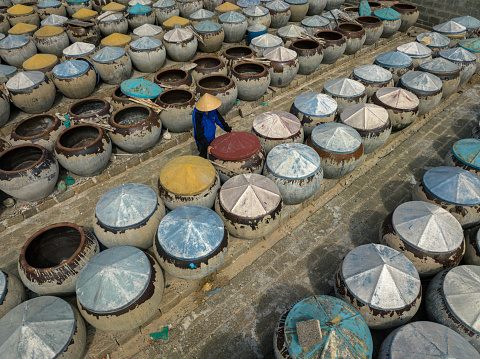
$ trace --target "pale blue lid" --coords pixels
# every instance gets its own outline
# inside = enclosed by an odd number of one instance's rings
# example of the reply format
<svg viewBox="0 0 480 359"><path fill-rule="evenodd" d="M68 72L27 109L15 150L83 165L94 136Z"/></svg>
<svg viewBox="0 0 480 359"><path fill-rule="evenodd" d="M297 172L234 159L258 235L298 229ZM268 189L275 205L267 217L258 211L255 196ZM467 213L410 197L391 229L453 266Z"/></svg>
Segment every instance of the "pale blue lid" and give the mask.
<svg viewBox="0 0 480 359"><path fill-rule="evenodd" d="M480 170L480 139L467 138L469 139L462 139L454 143L452 150L453 154L457 159L463 163L476 169Z"/></svg>
<svg viewBox="0 0 480 359"><path fill-rule="evenodd" d="M204 20L213 18L215 15L215 13L205 9L199 9L190 15L190 19L193 20Z"/></svg>
<svg viewBox="0 0 480 359"><path fill-rule="evenodd" d="M291 6L287 3L281 0L274 0L272 1L267 3L266 6L269 10L278 11L285 11L289 9L290 7Z"/></svg>
<svg viewBox="0 0 480 359"><path fill-rule="evenodd" d="M251 17L259 17L266 16L268 13L269 15L269 10L267 8L260 6L253 6L243 10L244 15Z"/></svg>
<svg viewBox="0 0 480 359"><path fill-rule="evenodd" d="M257 6L260 5L260 0L238 0L236 4L238 6L241 8L245 9L253 6Z"/></svg>
<svg viewBox="0 0 480 359"><path fill-rule="evenodd" d="M43 20L41 22L41 26L51 25L52 26L61 26L69 19L66 17L53 14L51 15L50 15Z"/></svg>
<svg viewBox="0 0 480 359"><path fill-rule="evenodd" d="M95 216L102 225L112 229L125 229L132 228L147 221L157 209L158 199L155 192L148 186L138 183L126 183L113 188L106 192L98 201L95 208ZM122 82L122 92L124 84Z"/></svg>
<svg viewBox="0 0 480 359"><path fill-rule="evenodd" d="M301 113L305 115L319 117L327 117L333 115L337 110L337 103L334 99L327 95L313 92L306 92L296 97L294 101L294 105L297 110Z"/></svg>
<svg viewBox="0 0 480 359"><path fill-rule="evenodd" d="M53 70L53 75L58 78L65 79L77 77L86 73L90 68L90 64L85 61L73 60L69 60L55 66Z"/></svg>
<svg viewBox="0 0 480 359"><path fill-rule="evenodd" d="M379 10L376 10L374 13L375 16L383 20L398 20L401 18L401 14L389 7L388 8L384 8Z"/></svg>
<svg viewBox="0 0 480 359"><path fill-rule="evenodd" d="M354 129L347 125L339 123L323 123L314 128L311 135L312 142L319 148L327 152L338 154L346 154L355 152L362 144L361 137L359 133Z"/></svg>
<svg viewBox="0 0 480 359"><path fill-rule="evenodd" d="M463 63L464 62L476 62L476 56L471 52L460 47L454 47L456 48L452 48L440 51L439 56L446 59L451 61Z"/></svg>
<svg viewBox="0 0 480 359"><path fill-rule="evenodd" d="M440 57L422 62L419 66L420 70L433 73L454 73L459 71L460 67L456 64L450 61Z"/></svg>
<svg viewBox="0 0 480 359"><path fill-rule="evenodd" d="M301 25L307 27L313 27L313 28L329 26L330 22L327 18L317 15L315 15L310 17L306 18L301 21Z"/></svg>
<svg viewBox="0 0 480 359"><path fill-rule="evenodd" d="M354 73L355 77L364 81L374 83L382 83L389 82L393 77L391 72L377 65L365 65L354 68Z"/></svg>
<svg viewBox="0 0 480 359"><path fill-rule="evenodd" d="M1 73L8 78L9 77L15 74L18 70L16 67L8 65L2 64L0 64L0 73Z"/></svg>
<svg viewBox="0 0 480 359"><path fill-rule="evenodd" d="M416 41L404 44L397 47L397 51L404 53L413 58L420 59L422 59L428 57L432 55L432 51L431 49Z"/></svg>
<svg viewBox="0 0 480 359"><path fill-rule="evenodd" d="M67 47L63 50L63 54L64 56L75 57L79 57L93 52L96 48L94 44L82 42L76 42L71 45Z"/></svg>
<svg viewBox="0 0 480 359"><path fill-rule="evenodd" d="M160 223L157 233L157 240L159 245L164 249L166 253L175 258L182 260L197 260L205 257L211 254L219 247L223 240L225 235L225 230L224 225L219 215L214 211L205 207L199 206L182 206L172 211L165 216Z"/></svg>
<svg viewBox="0 0 480 359"><path fill-rule="evenodd" d="M201 22L194 25L194 28L197 32L202 33L211 33L219 31L223 28L222 27L219 23L211 21L212 20L206 20Z"/></svg>
<svg viewBox="0 0 480 359"><path fill-rule="evenodd" d="M455 35L460 34L464 34L466 31L466 27L454 21L450 20L450 21L433 26L433 30L442 34Z"/></svg>
<svg viewBox="0 0 480 359"><path fill-rule="evenodd" d="M383 53L376 57L375 63L381 66L389 68L406 68L412 65L413 61L411 57L401 52L397 51L393 51L389 52Z"/></svg>
<svg viewBox="0 0 480 359"><path fill-rule="evenodd" d="M171 0L160 0L156 2L153 5L154 8L168 8L176 6L176 5L175 1Z"/></svg>
<svg viewBox="0 0 480 359"><path fill-rule="evenodd" d="M28 44L30 41L29 37L25 35L9 35L0 41L0 49L6 50L10 50L20 48Z"/></svg>
<svg viewBox="0 0 480 359"><path fill-rule="evenodd" d="M451 19L453 21L467 28L467 30L475 30L479 28L480 28L480 20L474 17L470 16L462 16L464 17L459 17Z"/></svg>
<svg viewBox="0 0 480 359"><path fill-rule="evenodd" d="M129 79L122 82L121 86L121 90L125 95L137 98L155 99L161 94L162 90L160 86L150 81L141 78L137 79ZM151 195L150 187L146 186L145 191L148 191Z"/></svg>
<svg viewBox="0 0 480 359"><path fill-rule="evenodd" d="M240 23L246 21L246 17L242 14L239 13L235 11L229 11L229 12L222 14L219 17L219 21L223 23Z"/></svg>
<svg viewBox="0 0 480 359"><path fill-rule="evenodd" d="M247 28L247 31L250 33L258 33L262 32L262 33L267 30L267 27L265 25L257 23L255 23Z"/></svg>
<svg viewBox="0 0 480 359"><path fill-rule="evenodd" d="M149 37L142 37L138 39L133 41L130 45L131 50L132 49L139 50L152 50L163 47L161 40L155 38Z"/></svg>
<svg viewBox="0 0 480 359"><path fill-rule="evenodd" d="M284 1L290 5L302 5L307 3L309 1L307 0L286 0Z"/></svg>
<svg viewBox="0 0 480 359"><path fill-rule="evenodd" d="M153 11L152 10L149 6L145 6L138 3L133 6L127 9L127 12L130 14L138 15L143 14L147 14Z"/></svg>
<svg viewBox="0 0 480 359"><path fill-rule="evenodd" d="M94 54L92 58L94 62L103 63L109 63L114 61L120 58L125 55L125 49L120 47L104 47L96 53Z"/></svg>
<svg viewBox="0 0 480 359"><path fill-rule="evenodd" d="M423 92L428 93L436 92L442 89L442 81L436 76L430 73L421 71L412 71L403 75L400 80L405 87L410 90Z"/></svg>
<svg viewBox="0 0 480 359"><path fill-rule="evenodd" d="M1 305L7 292L7 288L8 282L6 275L0 270L0 305Z"/></svg>
<svg viewBox="0 0 480 359"><path fill-rule="evenodd" d="M432 48L444 48L450 45L451 40L447 37L437 32L431 32L429 33L423 33L417 36L416 40L419 42L424 38L429 36L432 40L430 44L426 45L427 47Z"/></svg>
<svg viewBox="0 0 480 359"><path fill-rule="evenodd" d="M480 53L480 39L478 38L474 38L476 39L470 39L460 40L457 45L471 52Z"/></svg>
<svg viewBox="0 0 480 359"><path fill-rule="evenodd" d="M38 3L37 6L39 9L52 8L57 8L61 6L63 4L59 1L53 0L45 0Z"/></svg>
<svg viewBox="0 0 480 359"><path fill-rule="evenodd" d="M365 86L361 83L357 81L351 79L345 78L340 78L338 79L334 79L326 82L323 88L324 92L332 96L345 97L353 97L360 96L365 93Z"/></svg>
<svg viewBox="0 0 480 359"><path fill-rule="evenodd" d="M266 160L266 165L269 171L277 177L290 180L298 180L310 177L316 174L321 169L321 159L315 150L309 146L298 143L286 143L275 146L269 153Z"/></svg>
<svg viewBox="0 0 480 359"><path fill-rule="evenodd" d="M440 166L428 170L424 175L422 179L422 183L425 189L429 194L438 199L449 204L461 206L475 206L480 204L480 178L465 170L457 167L445 166Z"/></svg>

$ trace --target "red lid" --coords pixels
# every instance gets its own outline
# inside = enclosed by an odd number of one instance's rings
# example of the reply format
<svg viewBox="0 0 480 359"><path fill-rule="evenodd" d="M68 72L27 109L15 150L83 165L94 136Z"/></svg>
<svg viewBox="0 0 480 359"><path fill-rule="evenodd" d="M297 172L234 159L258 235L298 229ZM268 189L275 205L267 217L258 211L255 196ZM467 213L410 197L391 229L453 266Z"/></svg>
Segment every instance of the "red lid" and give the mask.
<svg viewBox="0 0 480 359"><path fill-rule="evenodd" d="M256 135L246 132L231 132L218 137L211 142L210 147L212 145L211 154L217 158L224 160L234 161L248 158L257 152L260 148L260 142Z"/></svg>

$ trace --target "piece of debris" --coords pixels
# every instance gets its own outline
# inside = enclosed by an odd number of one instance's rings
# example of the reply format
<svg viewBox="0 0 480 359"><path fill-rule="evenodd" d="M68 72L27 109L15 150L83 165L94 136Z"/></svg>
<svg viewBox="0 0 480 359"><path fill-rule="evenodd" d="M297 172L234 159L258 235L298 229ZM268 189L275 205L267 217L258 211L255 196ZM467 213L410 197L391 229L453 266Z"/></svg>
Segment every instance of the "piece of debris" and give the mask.
<svg viewBox="0 0 480 359"><path fill-rule="evenodd" d="M216 289L206 293L207 296L212 295L218 293L222 292L221 291L221 288L218 288Z"/></svg>
<svg viewBox="0 0 480 359"><path fill-rule="evenodd" d="M59 192L63 192L66 191L67 187L67 186L64 180L62 180L58 183L57 188Z"/></svg>
<svg viewBox="0 0 480 359"><path fill-rule="evenodd" d="M12 198L8 198L3 201L3 205L8 208L13 207L15 204L15 200Z"/></svg>
<svg viewBox="0 0 480 359"><path fill-rule="evenodd" d="M321 344L323 342L321 330L320 323L318 319L311 319L309 320L301 321L296 323L297 337L298 335L299 345L303 347L308 347Z"/></svg>
<svg viewBox="0 0 480 359"><path fill-rule="evenodd" d="M213 285L209 282L208 282L204 284L201 290L205 292L207 292L211 290L212 286Z"/></svg>
<svg viewBox="0 0 480 359"><path fill-rule="evenodd" d="M168 340L168 336L169 330L168 326L166 326L159 332L149 334L150 338L152 338L152 340L160 339L164 340Z"/></svg>
<svg viewBox="0 0 480 359"><path fill-rule="evenodd" d="M75 181L71 176L67 176L65 180L66 185L69 186L75 184Z"/></svg>

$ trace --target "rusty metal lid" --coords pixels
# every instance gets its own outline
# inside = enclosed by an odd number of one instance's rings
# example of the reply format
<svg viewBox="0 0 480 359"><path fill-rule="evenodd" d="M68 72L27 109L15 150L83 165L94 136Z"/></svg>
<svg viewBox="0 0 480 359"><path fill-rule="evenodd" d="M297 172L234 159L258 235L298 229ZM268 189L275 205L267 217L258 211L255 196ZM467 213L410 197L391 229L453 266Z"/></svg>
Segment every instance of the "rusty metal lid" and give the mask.
<svg viewBox="0 0 480 359"><path fill-rule="evenodd" d="M454 143L452 150L453 155L460 161L465 164L474 168L480 170L480 139L469 138L467 139L462 139Z"/></svg>
<svg viewBox="0 0 480 359"><path fill-rule="evenodd" d="M349 16L346 13L338 9L332 9L334 10L327 11L322 14L322 17L324 17L330 21L331 22L335 20L333 19L339 19L340 13L341 15L345 15Z"/></svg>
<svg viewBox="0 0 480 359"><path fill-rule="evenodd" d="M416 321L400 327L389 335L393 337L388 349L388 358L393 359L410 359L414 358L431 359L445 358L452 359L480 359L479 354L469 342L452 329L440 324L428 321Z"/></svg>
<svg viewBox="0 0 480 359"><path fill-rule="evenodd" d="M72 57L76 57L88 54L94 51L95 51L95 45L90 43L80 42L76 42L71 45L67 47L63 50L63 55L65 56Z"/></svg>
<svg viewBox="0 0 480 359"><path fill-rule="evenodd" d="M185 41L192 40L194 39L194 35L193 32L187 29L181 28L176 28L174 29L169 31L165 34L164 39L165 41L172 42L181 42Z"/></svg>
<svg viewBox="0 0 480 359"><path fill-rule="evenodd" d="M129 246L117 246L99 253L88 262L80 273L77 280L76 289L77 298L80 304L86 309L94 313L113 313L125 308L132 304L143 294L149 283L151 278L151 264L146 254L137 248Z"/></svg>
<svg viewBox="0 0 480 359"><path fill-rule="evenodd" d="M161 26L158 26L150 24L143 24L133 30L133 34L140 37L151 37L156 36L162 33L163 30Z"/></svg>
<svg viewBox="0 0 480 359"><path fill-rule="evenodd" d="M197 32L202 33L213 33L222 30L222 26L218 23L210 20L206 20L201 22L194 25L194 28Z"/></svg>
<svg viewBox="0 0 480 359"><path fill-rule="evenodd" d="M2 74L7 78L15 74L18 70L16 67L8 65L2 64L0 64L0 74Z"/></svg>
<svg viewBox="0 0 480 359"><path fill-rule="evenodd" d="M213 253L219 247L223 240L225 235L225 229L221 218L216 212L208 208L200 206L183 206L172 211L165 216L160 223L157 233L157 241L167 254L181 260L197 260L205 257Z"/></svg>
<svg viewBox="0 0 480 359"><path fill-rule="evenodd" d="M277 208L281 202L282 198L279 190L277 186L273 181L266 177L258 174L243 174L233 177L223 184L219 193L219 201L224 210L240 218L261 218L269 214Z"/></svg>
<svg viewBox="0 0 480 359"><path fill-rule="evenodd" d="M314 128L311 135L311 139L315 146L327 152L338 154L346 154L354 152L362 145L361 137L357 131L348 125L337 123L323 123Z"/></svg>
<svg viewBox="0 0 480 359"><path fill-rule="evenodd" d="M127 11L127 13L135 15L149 14L148 13L152 12L152 8L146 5L142 5L138 3L133 6L128 8Z"/></svg>
<svg viewBox="0 0 480 359"><path fill-rule="evenodd" d="M365 86L357 81L346 78L340 78L338 79L330 80L325 83L323 88L324 92L331 96L344 97L355 97L363 95L365 92Z"/></svg>
<svg viewBox="0 0 480 359"><path fill-rule="evenodd" d="M119 59L126 54L125 49L121 47L108 47L108 46L101 49L93 55L93 61L99 63L110 63L115 61Z"/></svg>
<svg viewBox="0 0 480 359"><path fill-rule="evenodd" d="M130 48L136 50L141 50L145 51L152 50L163 47L161 40L155 38L149 37L142 37L139 39L135 40L130 44Z"/></svg>
<svg viewBox="0 0 480 359"><path fill-rule="evenodd" d="M249 158L260 150L261 146L259 139L253 134L246 132L230 132L215 138L210 145L212 147L211 154L217 158L228 161L236 161Z"/></svg>
<svg viewBox="0 0 480 359"><path fill-rule="evenodd" d="M476 57L472 52L468 51L463 48L459 47L455 47L457 48L453 48L440 51L439 56L446 59L451 61L463 63L466 62L476 62Z"/></svg>
<svg viewBox="0 0 480 359"><path fill-rule="evenodd" d="M463 17L458 17L451 19L453 21L463 26L468 30L475 30L479 28L480 28L480 20L474 17L470 16L461 16Z"/></svg>
<svg viewBox="0 0 480 359"><path fill-rule="evenodd" d="M440 57L422 62L419 66L420 70L433 73L449 73L447 74L458 72L460 71L460 67L456 64L450 61Z"/></svg>
<svg viewBox="0 0 480 359"><path fill-rule="evenodd" d="M327 26L331 23L330 22L327 18L317 15L316 15L306 18L301 21L301 25L305 27L309 27L318 28Z"/></svg>
<svg viewBox="0 0 480 359"><path fill-rule="evenodd" d="M406 110L412 110L416 109L419 105L419 100L417 96L409 91L400 88L394 87L385 87L377 90L375 95L378 100L384 104L395 109Z"/></svg>
<svg viewBox="0 0 480 359"><path fill-rule="evenodd" d="M452 214L440 207L430 203L421 201L412 201L404 203L397 207L393 213L392 220L393 227L401 239L415 248L424 252L433 253L448 253L453 251L460 247L464 238L462 227Z"/></svg>
<svg viewBox="0 0 480 359"><path fill-rule="evenodd" d="M300 132L302 128L300 120L296 116L284 111L270 111L261 114L254 119L252 126L256 133L265 138L272 139L285 139L296 135Z"/></svg>
<svg viewBox="0 0 480 359"><path fill-rule="evenodd" d="M355 68L353 72L355 77L364 81L374 83L385 83L391 81L393 77L391 72L377 65L364 65Z"/></svg>
<svg viewBox="0 0 480 359"><path fill-rule="evenodd" d="M401 14L396 11L390 7L386 7L388 8L385 8L374 11L374 15L379 18L383 20L387 20L391 21L398 20L401 18Z"/></svg>
<svg viewBox="0 0 480 359"><path fill-rule="evenodd" d="M323 295L315 295L307 298L299 302L291 309L286 318L285 323L285 340L288 352L293 359L322 358L372 358L373 345L371 334L365 321L357 311L345 302L337 298ZM320 324L323 340L321 344L305 348L300 345L297 333L297 322L305 321L310 319L317 319Z"/></svg>
<svg viewBox="0 0 480 359"><path fill-rule="evenodd" d="M431 195L446 203L462 206L474 206L480 204L480 178L465 170L456 167L446 166L440 166L428 170L423 176L422 183L426 191Z"/></svg>
<svg viewBox="0 0 480 359"><path fill-rule="evenodd" d="M8 35L8 36L1 40L0 43L0 49L5 50L10 50L20 48L26 45L30 42L30 38L28 36L24 35Z"/></svg>
<svg viewBox="0 0 480 359"><path fill-rule="evenodd" d="M100 22L102 23L107 22L111 22L120 20L125 18L123 14L124 13L112 11L107 11L98 16L99 23Z"/></svg>
<svg viewBox="0 0 480 359"><path fill-rule="evenodd" d="M436 76L430 73L421 71L412 71L403 75L400 80L403 85L409 90L414 91L426 93L430 93L440 91L442 88L442 81Z"/></svg>
<svg viewBox="0 0 480 359"><path fill-rule="evenodd" d="M409 43L404 44L397 47L397 51L404 53L413 58L417 58L419 59L431 56L432 52L432 50L422 44L418 42L414 41Z"/></svg>
<svg viewBox="0 0 480 359"><path fill-rule="evenodd" d="M57 8L61 6L63 4L59 1L55 0L43 0L37 4L38 9L55 8Z"/></svg>
<svg viewBox="0 0 480 359"><path fill-rule="evenodd" d="M265 7L256 5L257 6L252 6L247 8L243 10L244 15L251 17L259 17L266 16L268 13L269 15L269 10L266 8Z"/></svg>
<svg viewBox="0 0 480 359"><path fill-rule="evenodd" d="M352 127L357 130L364 131L371 131L386 126L389 121L389 116L387 110L380 106L368 103L359 103L346 107L340 115L342 123Z"/></svg>
<svg viewBox="0 0 480 359"><path fill-rule="evenodd" d="M455 318L456 318L466 327L478 335L480 332L480 321L478 320L480 316L480 266L470 265L462 265L453 268L445 275L442 287L444 298L448 308Z"/></svg>
<svg viewBox="0 0 480 359"><path fill-rule="evenodd" d="M49 25L52 26L62 26L68 19L69 18L62 16L53 14L41 21L41 27Z"/></svg>
<svg viewBox="0 0 480 359"><path fill-rule="evenodd" d="M95 208L95 216L103 225L109 228L118 230L123 229L133 228L140 224L144 223L153 215L157 208L158 204L158 199L156 193L149 187L143 184L137 183L126 183L113 188L106 192L98 201Z"/></svg>
<svg viewBox="0 0 480 359"><path fill-rule="evenodd" d="M58 78L65 79L77 77L82 75L86 73L90 68L90 64L85 61L73 60L69 60L56 65L53 69L53 75Z"/></svg>
<svg viewBox="0 0 480 359"><path fill-rule="evenodd" d="M466 27L454 21L450 20L451 21L446 22L433 26L433 30L442 34L454 35L466 33Z"/></svg>
<svg viewBox="0 0 480 359"><path fill-rule="evenodd" d="M239 13L235 11L231 11L224 13L219 16L219 21L222 23L229 23L234 24L241 23L245 21L246 21L246 17L242 14Z"/></svg>
<svg viewBox="0 0 480 359"><path fill-rule="evenodd" d="M480 39L478 38L474 38L476 39L470 39L460 40L457 45L471 52L478 53L480 53Z"/></svg>
<svg viewBox="0 0 480 359"><path fill-rule="evenodd" d="M6 84L7 89L14 92L26 90L37 86L42 83L45 79L45 74L39 71L23 71L25 72L20 72L8 80Z"/></svg>
<svg viewBox="0 0 480 359"><path fill-rule="evenodd" d="M316 174L321 168L321 160L316 151L309 146L297 143L287 143L275 146L269 153L266 160L266 165L269 171L277 177L290 180L298 180L310 177Z"/></svg>
<svg viewBox="0 0 480 359"><path fill-rule="evenodd" d="M213 18L215 15L215 13L205 9L199 9L190 15L190 19L193 20L204 20Z"/></svg>
<svg viewBox="0 0 480 359"><path fill-rule="evenodd" d="M289 9L290 9L290 5L287 3L281 0L274 0L269 2L264 6L270 10L275 11L285 11Z"/></svg>
<svg viewBox="0 0 480 359"><path fill-rule="evenodd" d="M7 292L8 279L7 278L5 274L0 270L0 304L2 303Z"/></svg>
<svg viewBox="0 0 480 359"><path fill-rule="evenodd" d="M76 328L76 321L75 314L71 306L65 300L51 296L42 296L23 302L17 306L0 319L0 352L3 358L27 358L44 359L59 358L70 344Z"/></svg>
<svg viewBox="0 0 480 359"><path fill-rule="evenodd" d="M448 47L451 41L448 37L436 32L431 32L429 33L423 33L417 36L416 40L419 42L423 39L427 37L431 38L431 43L427 45L427 47L440 48Z"/></svg>
<svg viewBox="0 0 480 359"><path fill-rule="evenodd" d="M238 0L235 4L241 8L246 9L254 6L258 6L261 4L260 0Z"/></svg>
<svg viewBox="0 0 480 359"><path fill-rule="evenodd" d="M160 0L156 2L153 5L154 8L161 8L165 9L167 8L174 7L176 6L176 2L172 0Z"/></svg>
<svg viewBox="0 0 480 359"><path fill-rule="evenodd" d="M386 310L397 310L402 309L412 304L418 296L421 289L421 284L418 272L412 262L400 252L392 248L378 244L366 244L355 248L347 254L342 263L341 268L341 275L346 286L351 294L362 303L367 305L375 309Z"/></svg>
<svg viewBox="0 0 480 359"><path fill-rule="evenodd" d="M256 37L255 38L251 40L251 45L254 46L261 48L269 48L279 46L283 46L283 40L279 37L278 36L267 33Z"/></svg>
<svg viewBox="0 0 480 359"><path fill-rule="evenodd" d="M331 97L327 95L313 92L305 92L295 98L294 103L295 108L301 113L305 115L319 117L327 117L333 115L337 110L337 102Z"/></svg>
<svg viewBox="0 0 480 359"><path fill-rule="evenodd" d="M277 31L277 35L286 38L298 38L302 36L305 32L303 28L296 25L289 25L279 28Z"/></svg>
<svg viewBox="0 0 480 359"><path fill-rule="evenodd" d="M286 48L282 46L271 49L267 50L266 49L263 55L264 58L266 58L271 61L276 62L282 62L294 60L299 57L295 51Z"/></svg>

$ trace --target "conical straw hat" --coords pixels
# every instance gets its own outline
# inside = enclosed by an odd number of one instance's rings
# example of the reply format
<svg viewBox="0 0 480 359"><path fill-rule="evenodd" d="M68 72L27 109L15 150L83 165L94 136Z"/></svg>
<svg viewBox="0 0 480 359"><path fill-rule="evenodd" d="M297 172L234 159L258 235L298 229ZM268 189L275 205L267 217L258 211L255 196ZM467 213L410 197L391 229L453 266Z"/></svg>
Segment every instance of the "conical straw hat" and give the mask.
<svg viewBox="0 0 480 359"><path fill-rule="evenodd" d="M211 111L212 111L218 108L222 105L222 101L216 97L207 93L206 93L198 100L195 106L197 110L204 112Z"/></svg>

